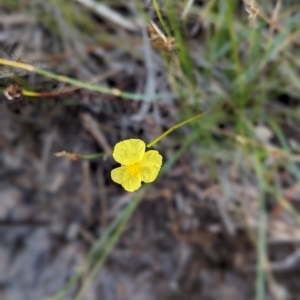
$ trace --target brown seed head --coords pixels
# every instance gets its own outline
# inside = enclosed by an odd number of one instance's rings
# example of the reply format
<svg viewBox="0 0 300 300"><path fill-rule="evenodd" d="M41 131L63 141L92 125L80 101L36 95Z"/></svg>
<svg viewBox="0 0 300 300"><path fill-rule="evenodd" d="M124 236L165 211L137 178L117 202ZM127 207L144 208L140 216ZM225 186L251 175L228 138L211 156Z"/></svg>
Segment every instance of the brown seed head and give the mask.
<svg viewBox="0 0 300 300"><path fill-rule="evenodd" d="M175 50L176 48L176 41L174 37L168 38L164 35L154 22L151 22L147 27L148 34L150 38L151 45L159 50L163 52L171 52Z"/></svg>
<svg viewBox="0 0 300 300"><path fill-rule="evenodd" d="M7 100L12 101L17 100L21 100L22 98L22 90L19 85L15 84L10 84L3 92L3 93Z"/></svg>

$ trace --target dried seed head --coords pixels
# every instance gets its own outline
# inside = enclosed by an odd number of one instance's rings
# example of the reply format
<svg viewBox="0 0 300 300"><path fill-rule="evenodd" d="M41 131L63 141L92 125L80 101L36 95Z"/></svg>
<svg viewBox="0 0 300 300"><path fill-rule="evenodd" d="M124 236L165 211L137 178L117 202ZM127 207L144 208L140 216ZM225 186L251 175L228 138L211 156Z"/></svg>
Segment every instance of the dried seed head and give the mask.
<svg viewBox="0 0 300 300"><path fill-rule="evenodd" d="M259 14L259 10L256 5L254 0L250 1L248 1L244 0L245 9L248 14L248 19L249 19L251 24L253 25L256 20L257 15Z"/></svg>
<svg viewBox="0 0 300 300"><path fill-rule="evenodd" d="M150 38L151 45L161 51L167 53L174 51L176 48L176 41L174 37L168 38L166 37L154 22L151 22L147 27L148 34Z"/></svg>
<svg viewBox="0 0 300 300"><path fill-rule="evenodd" d="M158 33L157 31L152 24L148 24L147 27L148 34L151 40L154 40L158 38L162 38Z"/></svg>
<svg viewBox="0 0 300 300"><path fill-rule="evenodd" d="M22 100L22 90L19 85L15 84L11 84L5 89L4 89L3 93L7 100L12 101L17 101Z"/></svg>

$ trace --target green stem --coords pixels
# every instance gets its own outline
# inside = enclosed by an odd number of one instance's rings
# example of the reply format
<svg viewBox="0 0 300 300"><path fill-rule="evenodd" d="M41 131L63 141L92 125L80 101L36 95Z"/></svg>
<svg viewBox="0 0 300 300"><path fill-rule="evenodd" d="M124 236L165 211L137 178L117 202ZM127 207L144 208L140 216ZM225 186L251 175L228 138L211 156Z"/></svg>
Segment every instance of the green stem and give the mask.
<svg viewBox="0 0 300 300"><path fill-rule="evenodd" d="M68 83L79 88L83 88L94 91L113 95L117 97L122 97L127 99L136 100L153 101L158 99L167 98L173 96L175 96L170 93L158 94L147 95L143 94L134 94L122 91L116 88L112 88L112 89L105 87L93 84L86 83L76 79L60 75L55 74L51 72L35 67L31 65L4 59L0 57L0 65L4 65L22 69L53 79L61 82ZM29 91L24 92L29 96L37 96L37 94Z"/></svg>
<svg viewBox="0 0 300 300"><path fill-rule="evenodd" d="M106 230L103 233L100 239L94 244L92 248L89 252L84 261L79 267L77 272L71 277L61 290L60 290L54 295L46 299L47 300L58 300L62 298L68 290L78 282L83 276L84 272L86 272L89 268L91 264L94 259L92 258L99 256L98 253L102 251L102 249L108 242L111 236L121 223L124 216L121 212L110 224ZM124 211L125 215L127 207Z"/></svg>
<svg viewBox="0 0 300 300"><path fill-rule="evenodd" d="M175 125L159 136L151 142L147 144L147 148L149 148L151 147L163 138L173 131L181 127L186 124L204 116L211 112L213 110L209 110L205 112L192 117L186 120Z"/></svg>
<svg viewBox="0 0 300 300"><path fill-rule="evenodd" d="M93 159L105 156L105 153L94 153L92 154L85 154L80 156L81 159Z"/></svg>
<svg viewBox="0 0 300 300"><path fill-rule="evenodd" d="M126 228L128 221L132 215L145 194L145 190L142 190L129 205L127 209L127 212L118 228L117 228L115 232L107 243L103 251L103 253L101 257L96 264L89 275L88 276L83 285L76 296L74 300L79 300L82 298L90 284L93 279L99 271L103 265L106 260L106 259L111 252L115 245L118 241L121 235Z"/></svg>
<svg viewBox="0 0 300 300"><path fill-rule="evenodd" d="M154 7L160 22L162 25L168 37L172 36L171 35L170 31L166 25L166 23L165 23L161 14L160 9L156 0L152 0L153 4Z"/></svg>
<svg viewBox="0 0 300 300"><path fill-rule="evenodd" d="M267 219L266 212L265 183L263 173L263 171L257 155L254 158L254 166L257 176L258 183L259 185L260 199L259 218L258 231L257 254L257 259L256 282L256 295L255 300L261 300L265 299L265 275L266 247L266 235Z"/></svg>

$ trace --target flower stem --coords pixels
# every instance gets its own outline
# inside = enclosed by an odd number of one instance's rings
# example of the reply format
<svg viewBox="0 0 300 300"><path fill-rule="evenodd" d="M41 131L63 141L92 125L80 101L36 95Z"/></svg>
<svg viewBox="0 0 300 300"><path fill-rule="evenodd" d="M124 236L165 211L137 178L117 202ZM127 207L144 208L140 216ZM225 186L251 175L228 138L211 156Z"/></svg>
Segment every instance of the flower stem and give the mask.
<svg viewBox="0 0 300 300"><path fill-rule="evenodd" d="M211 112L213 110L207 110L206 112L202 113L201 113L186 120L175 125L166 131L151 142L147 144L147 148L149 148L151 147L163 138L173 131L188 123L193 121L199 118L201 118Z"/></svg>
<svg viewBox="0 0 300 300"><path fill-rule="evenodd" d="M81 157L79 158L84 159L93 159L97 158L102 157L106 154L104 153L94 153L92 154L85 154L81 155Z"/></svg>
<svg viewBox="0 0 300 300"><path fill-rule="evenodd" d="M135 94L122 91L120 89L114 88L111 89L106 87L88 83L72 78L56 74L36 67L32 65L5 59L0 58L0 65L4 65L16 68L27 70L29 72L33 72L40 75L62 82L70 84L77 87L87 89L92 91L101 92L101 93L113 95L117 97L122 97L127 99L136 100L153 101L155 100L172 96L170 93L166 94L154 94L150 95L140 94ZM23 90L23 93L25 96L38 97L42 96L42 93L35 92L31 91Z"/></svg>

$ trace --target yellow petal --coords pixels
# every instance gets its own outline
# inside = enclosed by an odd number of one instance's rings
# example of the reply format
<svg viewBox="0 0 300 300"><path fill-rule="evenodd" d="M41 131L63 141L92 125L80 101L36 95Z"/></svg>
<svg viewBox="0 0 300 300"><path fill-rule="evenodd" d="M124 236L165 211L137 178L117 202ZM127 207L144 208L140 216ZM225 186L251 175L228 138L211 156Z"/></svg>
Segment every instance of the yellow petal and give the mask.
<svg viewBox="0 0 300 300"><path fill-rule="evenodd" d="M141 175L141 180L148 183L154 181L157 176L162 165L162 157L157 150L151 150L147 152L146 152L141 162L140 161Z"/></svg>
<svg viewBox="0 0 300 300"><path fill-rule="evenodd" d="M122 183L122 187L127 191L132 192L138 190L141 186L141 175L135 176L128 175L128 176Z"/></svg>
<svg viewBox="0 0 300 300"><path fill-rule="evenodd" d="M113 158L119 163L125 165L129 165L134 164L141 161L145 153L145 144L142 140L138 139L129 139L120 142L115 145L113 153Z"/></svg>
<svg viewBox="0 0 300 300"><path fill-rule="evenodd" d="M123 184L122 183L126 177L127 173L128 173L125 166L123 166L112 170L111 173L111 177L113 181L119 184Z"/></svg>
<svg viewBox="0 0 300 300"><path fill-rule="evenodd" d="M121 184L123 188L127 191L132 192L140 188L141 184L141 176L139 175L133 176L129 173L128 172L126 167L125 166L119 167L111 171L111 179L117 183Z"/></svg>

